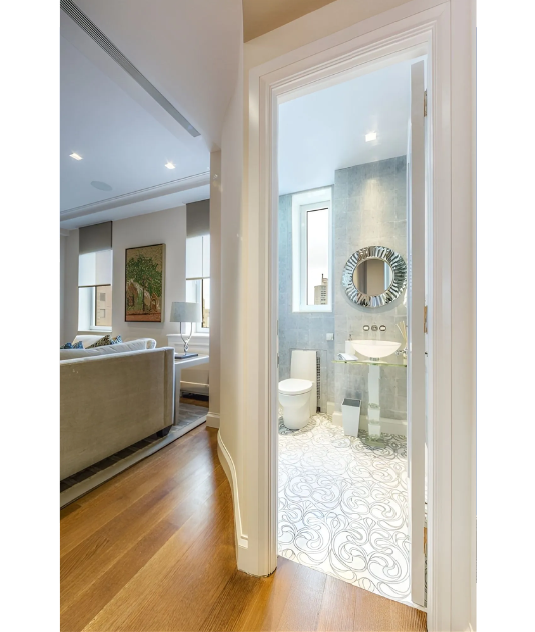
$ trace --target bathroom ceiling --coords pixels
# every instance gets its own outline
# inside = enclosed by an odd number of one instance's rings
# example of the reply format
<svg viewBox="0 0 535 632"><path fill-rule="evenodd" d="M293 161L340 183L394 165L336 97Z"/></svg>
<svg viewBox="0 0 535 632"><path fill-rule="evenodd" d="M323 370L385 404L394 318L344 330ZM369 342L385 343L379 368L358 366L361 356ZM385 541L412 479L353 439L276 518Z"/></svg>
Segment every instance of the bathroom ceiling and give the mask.
<svg viewBox="0 0 535 632"><path fill-rule="evenodd" d="M279 194L286 194L334 184L334 170L366 163L406 155L408 140L408 125L410 114L410 67L413 60L400 63L281 104L279 110ZM365 135L376 131L377 139L366 143Z"/></svg>

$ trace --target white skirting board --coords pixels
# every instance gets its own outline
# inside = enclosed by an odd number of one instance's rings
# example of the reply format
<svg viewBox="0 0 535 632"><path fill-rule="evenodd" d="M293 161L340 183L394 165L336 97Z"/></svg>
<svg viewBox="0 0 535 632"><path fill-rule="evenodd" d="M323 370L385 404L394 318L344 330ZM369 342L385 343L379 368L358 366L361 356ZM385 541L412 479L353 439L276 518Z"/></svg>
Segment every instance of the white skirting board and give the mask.
<svg viewBox="0 0 535 632"><path fill-rule="evenodd" d="M209 385L201 383L193 382L189 382L181 380L180 385L180 390L183 392L188 392L201 395L209 395ZM187 368L183 370L188 370Z"/></svg>
<svg viewBox="0 0 535 632"><path fill-rule="evenodd" d="M215 428L219 429L220 425L220 417L219 413L217 413L209 411L206 417L206 422L208 427Z"/></svg>
<svg viewBox="0 0 535 632"><path fill-rule="evenodd" d="M237 548L248 549L248 537L243 533L242 526L238 491L237 476L235 466L233 460L224 443L221 436L221 431L219 431L217 436L218 444L217 450L219 459L231 486L234 510L235 528ZM241 554L238 549L237 555Z"/></svg>

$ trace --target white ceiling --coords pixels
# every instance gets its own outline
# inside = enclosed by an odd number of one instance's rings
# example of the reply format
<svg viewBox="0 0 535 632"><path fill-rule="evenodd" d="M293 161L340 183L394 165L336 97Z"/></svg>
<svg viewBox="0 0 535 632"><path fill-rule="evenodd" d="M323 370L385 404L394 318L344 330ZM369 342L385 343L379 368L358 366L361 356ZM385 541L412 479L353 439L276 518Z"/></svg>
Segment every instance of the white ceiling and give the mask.
<svg viewBox="0 0 535 632"><path fill-rule="evenodd" d="M61 11L61 137L60 148L61 202L61 227L68 228L160 210L209 196L208 178L210 151L219 148L221 128L237 75L239 49L241 37L241 4L239 0L221 0L214 4L211 0L159 0L157 5L141 0L128 0L127 7L122 0L76 0L76 4L138 69L191 123L202 135L194 139L84 32ZM90 185L92 181L103 181L112 187L112 191L101 191ZM74 151L84 159L77 162L68 156ZM168 160L177 167L171 171L164 166Z"/></svg>
<svg viewBox="0 0 535 632"><path fill-rule="evenodd" d="M410 111L410 66L415 60L394 65L292 100L279 105L279 148L278 152L279 194L291 193L334 184L334 170L407 154L408 126ZM377 131L377 141L365 142L364 135L372 131Z"/></svg>

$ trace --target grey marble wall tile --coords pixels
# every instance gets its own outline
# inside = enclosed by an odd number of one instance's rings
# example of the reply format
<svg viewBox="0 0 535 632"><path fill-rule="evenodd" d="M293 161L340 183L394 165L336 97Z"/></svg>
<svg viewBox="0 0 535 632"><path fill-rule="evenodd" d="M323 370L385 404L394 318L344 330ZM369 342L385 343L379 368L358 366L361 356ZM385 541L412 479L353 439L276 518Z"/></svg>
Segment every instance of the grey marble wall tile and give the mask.
<svg viewBox="0 0 535 632"><path fill-rule="evenodd" d="M292 313L291 194L279 198L279 327L280 379L286 379L290 372L290 348L316 348L320 354L322 388L321 405L323 411L327 401L333 401L338 407L345 396L362 398L363 415L367 412L368 399L367 392L368 368L363 366L336 364L332 362L337 353L344 352L345 341L351 332L353 338L383 338L403 342L397 323L407 319L407 309L402 299L380 311L360 309L348 300L341 285L342 269L351 254L362 247L372 245L385 245L397 251L407 260L407 217L406 156L336 170L334 176L333 203L333 313ZM403 368L382 368L380 391L381 416L405 420L407 412L407 371ZM362 331L363 324L385 324L388 331L380 335ZM334 341L326 341L325 333L334 333Z"/></svg>

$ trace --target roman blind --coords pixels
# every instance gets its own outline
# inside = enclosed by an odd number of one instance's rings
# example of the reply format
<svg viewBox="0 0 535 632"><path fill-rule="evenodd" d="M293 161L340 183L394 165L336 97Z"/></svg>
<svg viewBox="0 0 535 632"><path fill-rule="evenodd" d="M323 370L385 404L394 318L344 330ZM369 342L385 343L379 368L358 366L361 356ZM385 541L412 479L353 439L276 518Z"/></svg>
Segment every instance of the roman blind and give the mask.
<svg viewBox="0 0 535 632"><path fill-rule="evenodd" d="M78 283L79 287L110 285L112 284L112 222L106 222L100 224L79 228L79 276Z"/></svg>
<svg viewBox="0 0 535 632"><path fill-rule="evenodd" d="M209 206L210 200L208 199L192 203L186 204L186 220L187 238L196 237L210 234L210 215Z"/></svg>
<svg viewBox="0 0 535 632"><path fill-rule="evenodd" d="M97 252L105 250L111 250L112 246L112 222L110 221L89 226L81 227L79 230L79 253L80 255Z"/></svg>

